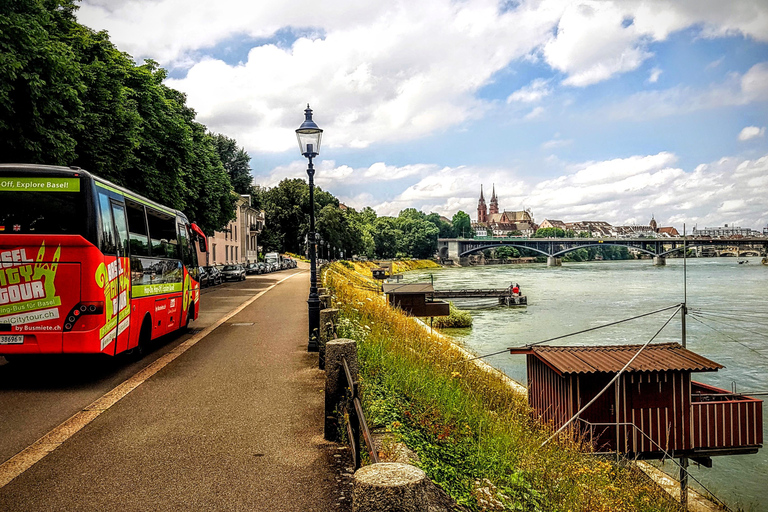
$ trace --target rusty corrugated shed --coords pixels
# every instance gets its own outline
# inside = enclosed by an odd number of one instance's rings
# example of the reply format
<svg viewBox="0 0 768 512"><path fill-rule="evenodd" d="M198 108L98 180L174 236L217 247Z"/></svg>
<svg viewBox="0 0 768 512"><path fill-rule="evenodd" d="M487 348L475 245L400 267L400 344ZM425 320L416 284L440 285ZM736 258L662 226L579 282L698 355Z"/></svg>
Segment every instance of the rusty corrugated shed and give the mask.
<svg viewBox="0 0 768 512"><path fill-rule="evenodd" d="M617 373L643 345L601 346L542 346L511 348L510 354L530 354L534 355L560 374L587 373L595 373L600 372ZM665 343L647 346L626 370L633 372L677 371L715 371L725 367L674 343Z"/></svg>

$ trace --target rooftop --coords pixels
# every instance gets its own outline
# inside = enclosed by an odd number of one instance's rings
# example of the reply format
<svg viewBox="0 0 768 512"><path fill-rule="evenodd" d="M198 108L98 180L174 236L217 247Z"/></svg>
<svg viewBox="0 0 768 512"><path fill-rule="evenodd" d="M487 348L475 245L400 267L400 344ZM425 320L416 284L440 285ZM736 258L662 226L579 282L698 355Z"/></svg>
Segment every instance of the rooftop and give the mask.
<svg viewBox="0 0 768 512"><path fill-rule="evenodd" d="M511 354L527 354L536 356L559 374L587 373L618 373L643 345L597 346L540 346L509 348ZM716 371L725 367L686 349L676 343L665 343L647 346L626 370L630 372L685 371Z"/></svg>

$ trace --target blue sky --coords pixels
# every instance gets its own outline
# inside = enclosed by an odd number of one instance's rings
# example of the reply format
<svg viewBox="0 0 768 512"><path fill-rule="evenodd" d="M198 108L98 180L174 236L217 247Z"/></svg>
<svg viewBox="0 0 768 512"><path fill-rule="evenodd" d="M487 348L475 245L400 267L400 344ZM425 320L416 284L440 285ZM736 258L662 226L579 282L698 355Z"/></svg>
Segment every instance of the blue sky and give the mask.
<svg viewBox="0 0 768 512"><path fill-rule="evenodd" d="M614 224L647 223L652 214L661 225L714 226L728 223L758 229L768 226L768 135L768 2L757 0L621 0L523 0L509 3L490 0L355 1L337 0L328 5L300 0L267 3L227 0L212 3L199 0L83 0L78 19L96 30L107 30L118 47L138 59L153 58L170 71L168 85L185 92L201 123L233 138L250 153L255 184L272 187L284 178L305 177L306 163L299 154L293 131L302 122L305 103L311 102L317 123L325 130L315 181L352 207L372 206L381 215L394 215L407 206L451 216L461 208L474 218L480 184L489 189L495 184L501 209L531 208L536 220L604 220Z"/></svg>

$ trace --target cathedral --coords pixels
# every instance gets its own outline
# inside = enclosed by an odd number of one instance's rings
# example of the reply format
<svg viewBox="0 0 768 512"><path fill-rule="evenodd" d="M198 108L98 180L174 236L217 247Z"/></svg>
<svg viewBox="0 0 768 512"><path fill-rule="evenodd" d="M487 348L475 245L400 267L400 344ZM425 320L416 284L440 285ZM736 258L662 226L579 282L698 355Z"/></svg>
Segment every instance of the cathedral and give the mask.
<svg viewBox="0 0 768 512"><path fill-rule="evenodd" d="M531 236L535 231L536 227L531 214L530 210L518 211L507 211L499 212L498 199L495 193L495 185L493 186L490 206L486 205L481 184L480 198L478 202L477 213L477 222L472 224L477 236L506 236L513 232L519 232L525 236Z"/></svg>

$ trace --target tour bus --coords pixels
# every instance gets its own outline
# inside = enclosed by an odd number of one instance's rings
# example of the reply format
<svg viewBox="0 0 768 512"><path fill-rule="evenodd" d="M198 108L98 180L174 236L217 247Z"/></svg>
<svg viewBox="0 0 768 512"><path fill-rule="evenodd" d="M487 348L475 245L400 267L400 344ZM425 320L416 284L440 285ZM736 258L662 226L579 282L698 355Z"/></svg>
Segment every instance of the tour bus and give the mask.
<svg viewBox="0 0 768 512"><path fill-rule="evenodd" d="M163 206L78 168L22 164L0 164L0 354L9 359L21 354L100 353L114 355L133 349L141 353L150 340L183 327L198 316L200 292L196 244L204 251L206 238L198 226L189 222L182 212Z"/></svg>

